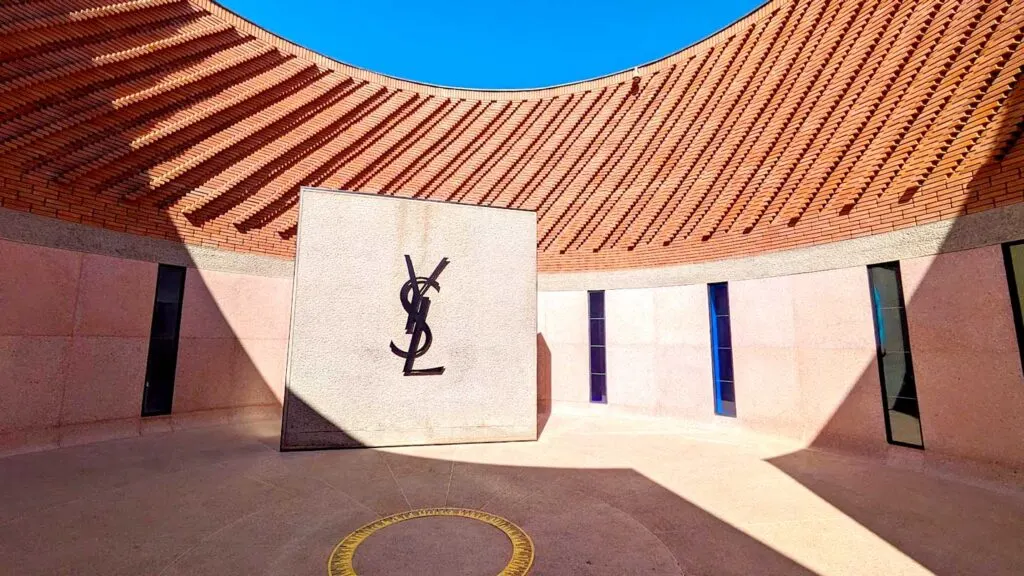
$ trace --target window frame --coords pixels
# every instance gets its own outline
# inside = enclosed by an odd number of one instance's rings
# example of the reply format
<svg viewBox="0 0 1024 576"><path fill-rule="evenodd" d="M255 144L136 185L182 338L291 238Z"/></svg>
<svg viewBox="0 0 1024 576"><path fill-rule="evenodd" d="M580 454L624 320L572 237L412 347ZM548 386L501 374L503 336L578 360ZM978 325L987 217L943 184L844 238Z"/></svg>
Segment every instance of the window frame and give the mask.
<svg viewBox="0 0 1024 576"><path fill-rule="evenodd" d="M593 404L608 404L607 375L607 344L606 321L607 312L604 290L587 290L588 308L588 357L589 401ZM602 399L595 400L593 356L595 348L600 348L605 371L597 374L603 377ZM597 319L601 324L601 331L603 335L603 344L594 345L594 336L593 323ZM593 306L593 298L597 293L601 296L601 318L594 317Z"/></svg>
<svg viewBox="0 0 1024 576"><path fill-rule="evenodd" d="M731 333L731 302L726 313L720 316L726 318L729 326L730 340L728 348L719 347L718 316L715 301L715 290L724 289L726 302L729 302L728 282L715 282L707 285L711 346L712 373L714 404L715 415L732 418L737 418L737 404L735 396L735 369ZM727 410L723 403L721 391L722 380L720 376L721 368L720 350L728 350L730 362L733 366L732 380L729 381L732 387L731 411Z"/></svg>
<svg viewBox="0 0 1024 576"><path fill-rule="evenodd" d="M174 389L181 335L181 322L184 305L184 296L189 267L176 265L159 263L157 269L157 273L155 281L150 332L147 344L147 357L144 375L143 390L140 414L142 418L170 415L173 411ZM170 384L168 392L169 397L166 409L147 409L149 397L151 390L148 384L152 378L155 367L153 353L154 341L158 340L153 333L158 321L157 312L160 301L160 284L161 272L165 270L175 270L180 271L181 275L180 283L177 287L177 313L173 320L175 324L175 335L171 342L169 351L173 360L168 367L171 371Z"/></svg>
<svg viewBox="0 0 1024 576"><path fill-rule="evenodd" d="M920 400L917 394L917 380L913 365L913 357L907 317L907 309L902 282L902 272L899 260L876 263L867 265L865 269L867 274L869 295L876 348L876 363L879 375L880 389L887 444L921 450L925 449L923 427L920 411ZM879 312L882 308L875 298L874 284L871 278L871 269L875 267L892 269L895 274L897 296L901 311L900 318L902 330L903 342L905 350L901 351L906 357L906 369L914 383L915 395L914 401L917 405L918 413L917 419L921 441L920 445L893 439L890 419L889 396L886 384L885 369L883 361L881 335L879 321Z"/></svg>
<svg viewBox="0 0 1024 576"><path fill-rule="evenodd" d="M1011 251L1014 246L1024 246L1024 240L1011 241L1001 245L1011 307L1018 346L1018 351L1022 368L1024 368L1024 310L1021 309L1021 299L1022 295L1018 292L1015 272L1013 266L1012 253ZM1021 275L1024 276L1024 270L1020 270Z"/></svg>

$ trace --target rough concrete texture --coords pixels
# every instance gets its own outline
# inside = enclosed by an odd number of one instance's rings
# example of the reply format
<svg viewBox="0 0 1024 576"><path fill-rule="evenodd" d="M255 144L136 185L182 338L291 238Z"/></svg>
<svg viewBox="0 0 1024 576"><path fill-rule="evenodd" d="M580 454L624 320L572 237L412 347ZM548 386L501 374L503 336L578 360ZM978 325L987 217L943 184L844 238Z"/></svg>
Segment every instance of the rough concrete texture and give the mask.
<svg viewBox="0 0 1024 576"><path fill-rule="evenodd" d="M601 413L634 413L675 416L716 429L738 428L799 441L805 445L873 454L892 459L971 460L1017 470L1024 468L1024 385L1000 248L995 246L902 261L910 339L926 445L925 453L887 444L866 267L854 267L787 276L729 282L737 418L714 416L706 286L606 290L608 406L588 404L586 291L540 292L540 327L550 351L551 394L556 408L573 405Z"/></svg>
<svg viewBox="0 0 1024 576"><path fill-rule="evenodd" d="M164 576L244 574L323 576L330 551L349 533L375 519L409 509L448 505L482 510L514 521L532 538L536 553L532 574L545 576L720 575L850 576L950 574L1019 575L1024 564L1024 492L1020 487L819 451L723 430L708 434L667 419L554 414L539 442L407 447L403 448L278 453L278 422L154 435L0 459L0 565L5 573L99 575L160 574ZM468 573L491 576L496 553L508 553L508 545L470 525L441 527L426 520L413 520L386 528L367 539L354 556L359 573L401 576ZM393 570L414 555L420 560L409 572ZM386 558L377 545L388 545Z"/></svg>
<svg viewBox="0 0 1024 576"><path fill-rule="evenodd" d="M849 268L791 276L729 283L733 350L736 384L738 424L753 430L789 437L807 442L826 443L852 448L882 450L886 443L877 371L871 307L865 268Z"/></svg>
<svg viewBox="0 0 1024 576"><path fill-rule="evenodd" d="M536 369L536 221L533 213L378 196L306 189L302 191L282 448L334 447L534 439L536 432L537 398ZM404 255L410 255L417 276L429 277L443 257L451 261L438 278L440 292L432 288L425 294L431 301L427 322L434 338L431 348L416 360L415 369L445 367L443 375L405 376L403 370L405 360L391 352L390 341L404 351L410 343L400 291L409 278Z"/></svg>
<svg viewBox="0 0 1024 576"><path fill-rule="evenodd" d="M0 399L0 453L76 443L85 430L103 421L102 428L112 436L124 435L125 419L132 420L137 434L157 267L148 263L42 247L0 240L0 270L16 270L17 274L0 274Z"/></svg>
<svg viewBox="0 0 1024 576"><path fill-rule="evenodd" d="M550 375L550 395L553 401L558 403L587 402L589 397L589 338L587 293L583 291L570 292L543 292L538 294L538 329L539 337L548 352L543 358L548 364L547 371Z"/></svg>
<svg viewBox="0 0 1024 576"><path fill-rule="evenodd" d="M285 277L293 276L293 264L291 259L185 244L179 241L163 240L109 230L6 209L0 207L0 238L26 244L118 258L251 275Z"/></svg>
<svg viewBox="0 0 1024 576"><path fill-rule="evenodd" d="M710 345L706 286L695 286L634 290L618 290L605 292L606 320L608 401L618 406L640 409L649 414L676 416L697 422L710 420L713 415L708 409L713 403Z"/></svg>
<svg viewBox="0 0 1024 576"><path fill-rule="evenodd" d="M904 261L901 267L907 310L908 328L921 414L923 440L926 450L1024 467L1024 386L1002 254L999 245L986 248Z"/></svg>
<svg viewBox="0 0 1024 576"><path fill-rule="evenodd" d="M284 393L284 372L288 337L292 280L288 278L246 275L206 270L190 270L186 277L175 384L174 411L179 412L257 405L282 405Z"/></svg>
<svg viewBox="0 0 1024 576"><path fill-rule="evenodd" d="M264 275L246 275L194 269L188 270L173 417L144 421L140 417L157 272L155 263L0 240L0 270L16 270L17 274L0 274L0 411L0 454L36 450L191 426L197 422L217 423L278 412L283 398L283 379L289 318L291 279Z"/></svg>
<svg viewBox="0 0 1024 576"><path fill-rule="evenodd" d="M886 445L874 355L874 337L864 268L848 269L730 283L731 316L738 416L734 419L714 415L707 285L664 288L610 290L605 292L608 389L608 406L588 404L586 292L540 292L542 331L551 349L552 396L557 406L575 405L602 412L674 416L695 424L726 428L737 427L799 440L881 450Z"/></svg>

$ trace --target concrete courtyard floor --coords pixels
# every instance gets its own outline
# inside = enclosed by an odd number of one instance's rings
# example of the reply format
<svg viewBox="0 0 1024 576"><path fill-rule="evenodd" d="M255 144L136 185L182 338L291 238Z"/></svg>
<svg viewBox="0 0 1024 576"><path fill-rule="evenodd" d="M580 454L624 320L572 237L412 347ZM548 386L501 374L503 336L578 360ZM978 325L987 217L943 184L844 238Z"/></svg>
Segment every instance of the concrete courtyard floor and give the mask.
<svg viewBox="0 0 1024 576"><path fill-rule="evenodd" d="M287 453L277 452L278 423L271 421L167 433L0 459L0 574L195 575L252 574L325 575L331 550L349 533L379 517L410 509L445 506L481 510L512 520L532 538L536 553L531 575L704 574L1024 574L1024 488L966 480L850 456L831 454L723 431L703 431L656 419L571 414L552 416L538 442ZM496 574L511 555L510 540L491 526L466 518L423 518L395 524L369 536L355 552L354 565L359 574Z"/></svg>

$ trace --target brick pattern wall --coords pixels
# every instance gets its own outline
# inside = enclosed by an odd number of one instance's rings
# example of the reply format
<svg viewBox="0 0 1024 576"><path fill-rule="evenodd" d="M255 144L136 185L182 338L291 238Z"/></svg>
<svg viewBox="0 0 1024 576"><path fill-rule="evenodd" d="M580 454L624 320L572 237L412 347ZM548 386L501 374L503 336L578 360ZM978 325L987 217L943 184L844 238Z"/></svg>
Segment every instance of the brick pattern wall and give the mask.
<svg viewBox="0 0 1024 576"><path fill-rule="evenodd" d="M307 185L534 210L538 216L539 267L545 272L656 266L739 256L849 239L1024 201L1024 151L1019 143L1024 127L1024 4L1019 0L775 0L713 37L633 72L551 89L489 92L432 87L355 69L279 39L206 0L55 0L0 5L0 206L86 224L239 251L293 257L299 186Z"/></svg>

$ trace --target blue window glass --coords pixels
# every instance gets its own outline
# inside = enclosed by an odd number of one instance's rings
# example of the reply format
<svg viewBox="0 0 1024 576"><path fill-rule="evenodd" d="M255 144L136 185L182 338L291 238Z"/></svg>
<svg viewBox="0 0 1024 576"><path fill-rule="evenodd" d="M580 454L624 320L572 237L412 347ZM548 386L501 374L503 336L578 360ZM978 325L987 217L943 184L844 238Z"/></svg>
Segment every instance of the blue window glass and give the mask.
<svg viewBox="0 0 1024 576"><path fill-rule="evenodd" d="M900 275L899 262L891 262L868 267L879 371L882 388L883 405L888 443L923 449L923 443L917 397Z"/></svg>
<svg viewBox="0 0 1024 576"><path fill-rule="evenodd" d="M729 309L728 288L727 283L717 283L708 285L712 356L715 405L715 414L732 417L736 417L736 406Z"/></svg>
<svg viewBox="0 0 1024 576"><path fill-rule="evenodd" d="M605 331L604 318L600 319L590 319L590 341L592 345L605 346Z"/></svg>
<svg viewBox="0 0 1024 576"><path fill-rule="evenodd" d="M605 336L605 307L603 291L590 291L588 295L589 301L588 305L589 311L590 339L590 401L597 403L607 403Z"/></svg>

